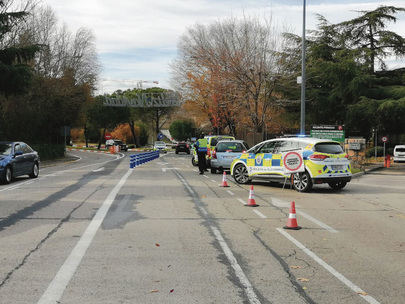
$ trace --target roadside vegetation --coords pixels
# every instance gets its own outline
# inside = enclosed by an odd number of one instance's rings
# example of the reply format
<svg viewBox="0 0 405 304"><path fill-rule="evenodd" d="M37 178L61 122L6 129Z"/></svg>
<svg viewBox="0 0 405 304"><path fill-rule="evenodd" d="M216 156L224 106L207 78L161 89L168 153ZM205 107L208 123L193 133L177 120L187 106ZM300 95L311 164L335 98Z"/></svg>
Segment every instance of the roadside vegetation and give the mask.
<svg viewBox="0 0 405 304"><path fill-rule="evenodd" d="M274 26L271 21L245 17L241 20L232 18L206 25L196 25L187 30L178 43L178 56L172 64L173 80L177 90L181 91L185 100L184 107L195 120L198 126L205 125L209 131L217 133L228 133L242 138L248 132L260 140L276 134L295 134L299 130L300 110L300 86L296 82L301 73L301 37L290 33L283 33ZM373 135L373 129L391 138L393 142L405 141L405 68L387 71L386 59L404 58L405 52L405 38L387 29L389 25L396 22L398 15L404 13L405 9L389 6L382 6L372 11L359 11L357 18L336 24L332 24L322 16L318 16L317 29L308 31L307 43L307 108L306 129L315 124L334 124L345 125L346 136L362 136L369 140Z"/></svg>

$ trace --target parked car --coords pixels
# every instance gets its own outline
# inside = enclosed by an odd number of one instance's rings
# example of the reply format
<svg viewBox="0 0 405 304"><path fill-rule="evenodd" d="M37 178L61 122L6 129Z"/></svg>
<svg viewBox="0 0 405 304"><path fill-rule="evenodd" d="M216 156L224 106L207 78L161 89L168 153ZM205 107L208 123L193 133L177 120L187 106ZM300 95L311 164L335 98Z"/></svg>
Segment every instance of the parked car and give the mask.
<svg viewBox="0 0 405 304"><path fill-rule="evenodd" d="M160 152L167 153L167 147L165 142L161 141L156 141L154 144L154 151L158 151Z"/></svg>
<svg viewBox="0 0 405 304"><path fill-rule="evenodd" d="M405 145L396 145L394 148L393 156L394 158L394 162L398 162L405 161Z"/></svg>
<svg viewBox="0 0 405 304"><path fill-rule="evenodd" d="M237 183L243 184L247 183L253 179L260 178L272 181L284 182L287 180L291 181L293 188L300 192L306 192L311 190L314 184L328 183L330 187L337 190L345 187L352 177L351 169L351 165L347 155L338 142L323 139L311 138L291 137L293 138L280 138L268 140L260 143L249 150L233 161L231 165L231 173ZM302 154L301 159L294 158L294 165L298 163L305 170L301 172L288 173L285 163L290 161L282 158L289 152L297 152L294 154Z"/></svg>
<svg viewBox="0 0 405 304"><path fill-rule="evenodd" d="M229 170L232 162L235 158L240 157L242 153L245 153L248 149L247 143L241 140L223 140L218 142L215 148L212 153L211 164L211 173L215 174L219 170L223 171L224 170Z"/></svg>
<svg viewBox="0 0 405 304"><path fill-rule="evenodd" d="M8 142L2 141L0 144L0 178L1 182L7 184L11 182L13 178L24 175L29 175L29 177L34 178L38 177L39 173L39 169L40 159L38 153L31 148L30 146L23 142Z"/></svg>
<svg viewBox="0 0 405 304"><path fill-rule="evenodd" d="M127 145L120 140L118 139L110 139L106 141L106 147L107 149L112 146L119 146L121 151L127 151L128 149Z"/></svg>
<svg viewBox="0 0 405 304"><path fill-rule="evenodd" d="M190 154L190 147L188 143L184 142L178 142L175 147L175 153L178 154L180 152L184 152L188 154Z"/></svg>
<svg viewBox="0 0 405 304"><path fill-rule="evenodd" d="M222 140L234 140L236 139L232 136L224 135L210 135L204 137L207 138L207 153L206 157L207 161L206 162L208 168L212 167L211 166L211 162L212 154L214 150L217 143Z"/></svg>

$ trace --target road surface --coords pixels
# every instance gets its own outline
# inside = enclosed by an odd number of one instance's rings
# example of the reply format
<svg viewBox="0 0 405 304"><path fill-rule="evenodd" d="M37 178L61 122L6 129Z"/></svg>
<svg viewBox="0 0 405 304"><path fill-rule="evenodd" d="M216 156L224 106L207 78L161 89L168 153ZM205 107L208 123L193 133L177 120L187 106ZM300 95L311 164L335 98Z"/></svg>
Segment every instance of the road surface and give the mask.
<svg viewBox="0 0 405 304"><path fill-rule="evenodd" d="M311 193L298 193L282 185L254 182L255 198L260 207L246 207L250 185L237 185L228 177L229 188L219 187L223 175L198 175L196 168L191 166L190 156L170 153L130 171L128 154L112 155L77 151L73 153L79 160L42 169L38 179L21 178L9 185L0 185L0 236L2 249L0 253L0 303L311 303L405 303L405 237L403 232L405 221L405 171L403 166L374 172L354 179L343 191L333 191L326 186L316 186ZM296 202L298 224L304 228L297 231L281 229L286 224L291 200Z"/></svg>

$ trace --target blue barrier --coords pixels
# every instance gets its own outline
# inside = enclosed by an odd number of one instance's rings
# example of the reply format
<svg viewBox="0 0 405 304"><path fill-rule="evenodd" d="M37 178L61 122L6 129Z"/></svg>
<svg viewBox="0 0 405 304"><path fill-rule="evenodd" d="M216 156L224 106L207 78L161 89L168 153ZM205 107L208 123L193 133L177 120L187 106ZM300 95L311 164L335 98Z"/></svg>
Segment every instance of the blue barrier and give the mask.
<svg viewBox="0 0 405 304"><path fill-rule="evenodd" d="M145 152L137 154L134 154L130 155L130 168L133 169L138 166L142 164L146 163L155 159L159 158L159 153L158 151L155 151L151 152Z"/></svg>

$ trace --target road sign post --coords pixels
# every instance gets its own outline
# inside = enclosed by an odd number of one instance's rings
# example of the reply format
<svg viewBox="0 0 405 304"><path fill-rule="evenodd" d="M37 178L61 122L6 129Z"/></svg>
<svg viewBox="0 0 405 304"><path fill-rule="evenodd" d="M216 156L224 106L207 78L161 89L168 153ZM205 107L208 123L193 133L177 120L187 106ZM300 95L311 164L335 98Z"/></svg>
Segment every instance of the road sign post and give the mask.
<svg viewBox="0 0 405 304"><path fill-rule="evenodd" d="M386 149L386 142L388 141L388 137L387 136L383 136L382 139L381 139L384 145L383 148L383 155L385 161Z"/></svg>

